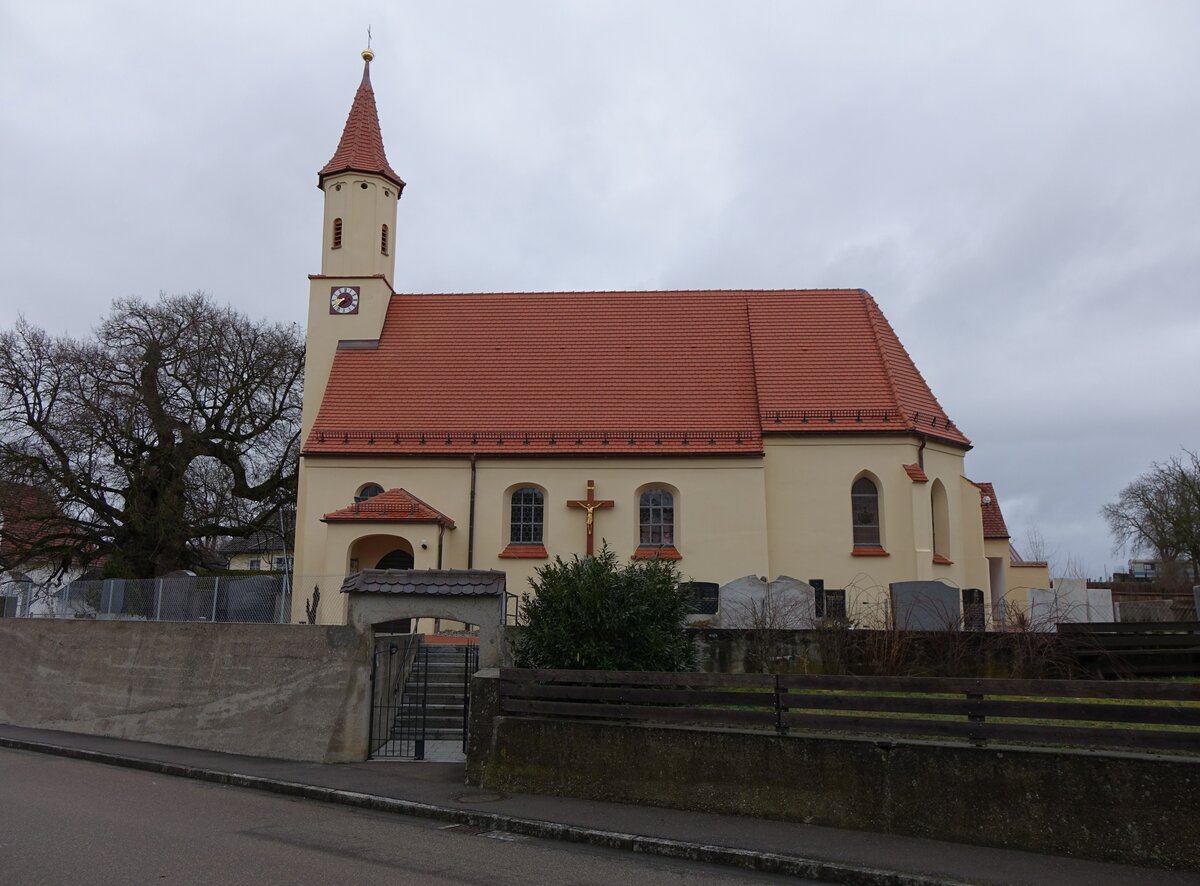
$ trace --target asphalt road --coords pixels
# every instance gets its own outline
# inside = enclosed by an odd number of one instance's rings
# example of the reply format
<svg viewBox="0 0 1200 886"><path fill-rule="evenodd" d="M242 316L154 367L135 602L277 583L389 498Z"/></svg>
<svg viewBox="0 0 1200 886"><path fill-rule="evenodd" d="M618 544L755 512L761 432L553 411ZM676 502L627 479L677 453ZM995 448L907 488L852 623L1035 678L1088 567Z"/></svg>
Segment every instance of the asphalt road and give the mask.
<svg viewBox="0 0 1200 886"><path fill-rule="evenodd" d="M358 810L23 751L0 749L0 881L7 886L75 883L102 884L348 884L352 883L453 884L616 884L634 886L645 884L800 883L810 882L576 845L488 832L419 819Z"/></svg>

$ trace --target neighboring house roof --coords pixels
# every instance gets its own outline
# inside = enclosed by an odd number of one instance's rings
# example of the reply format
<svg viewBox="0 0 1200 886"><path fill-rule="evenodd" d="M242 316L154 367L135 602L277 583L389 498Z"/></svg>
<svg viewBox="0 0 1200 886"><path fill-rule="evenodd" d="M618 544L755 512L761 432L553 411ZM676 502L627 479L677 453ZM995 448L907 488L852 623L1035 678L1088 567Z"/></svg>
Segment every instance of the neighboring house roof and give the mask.
<svg viewBox="0 0 1200 886"><path fill-rule="evenodd" d="M244 537L235 537L224 543L220 548L220 553L226 557L242 554L265 554L293 550L295 534L295 512L291 510L284 510L282 520L273 517L277 523L282 521L282 534L279 527L267 528Z"/></svg>
<svg viewBox="0 0 1200 886"><path fill-rule="evenodd" d="M505 593L505 573L501 571L479 570L390 570L368 569L347 577L341 588L342 593L352 593L426 594L452 596L498 595Z"/></svg>
<svg viewBox="0 0 1200 886"><path fill-rule="evenodd" d="M993 485L989 482L973 482L981 491L981 505L983 529L984 539L1006 539L1010 537Z"/></svg>
<svg viewBox="0 0 1200 886"><path fill-rule="evenodd" d="M273 553L278 551L291 550L293 546L291 535L286 540L277 532L258 532L244 538L234 538L224 544L220 549L221 554L227 557L238 554L255 553Z"/></svg>
<svg viewBox="0 0 1200 886"><path fill-rule="evenodd" d="M1015 567L1044 568L1048 567L1048 561L1024 560L1014 546L1010 543L1009 547L1010 559L1010 566Z"/></svg>
<svg viewBox="0 0 1200 886"><path fill-rule="evenodd" d="M48 535L65 533L68 528L62 512L50 494L35 486L13 483L0 483L0 568L15 568L32 565L41 559L50 560L51 550L42 546ZM39 553L28 559L26 554L31 548Z"/></svg>
<svg viewBox="0 0 1200 886"><path fill-rule="evenodd" d="M440 455L472 452L511 455L762 454L764 435L918 433L967 448L971 443L948 418L872 298L864 290L781 290L769 291L579 292L393 295L377 347L338 350L319 413L305 444L305 454Z"/></svg>
<svg viewBox="0 0 1200 886"><path fill-rule="evenodd" d="M389 165L384 148L369 71L371 55L364 52L364 67L363 76L350 110L341 139L333 156L319 173L319 184L323 187L324 177L346 171L354 171L379 175L391 181L401 193L406 184Z"/></svg>
<svg viewBox="0 0 1200 886"><path fill-rule="evenodd" d="M456 526L452 519L402 488L395 488L329 513L322 517L323 522L376 522L415 523L434 522L453 530Z"/></svg>

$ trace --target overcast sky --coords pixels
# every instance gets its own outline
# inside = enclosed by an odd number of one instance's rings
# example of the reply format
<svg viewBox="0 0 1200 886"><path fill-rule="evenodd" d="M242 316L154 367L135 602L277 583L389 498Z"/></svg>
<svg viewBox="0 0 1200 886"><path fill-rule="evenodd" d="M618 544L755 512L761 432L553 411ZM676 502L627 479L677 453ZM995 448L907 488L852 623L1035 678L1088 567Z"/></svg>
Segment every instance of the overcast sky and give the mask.
<svg viewBox="0 0 1200 886"><path fill-rule="evenodd" d="M85 334L117 296L205 290L253 315L303 322L310 273L318 272L322 202L315 173L332 155L359 79L368 23L377 57L371 69L389 160L409 185L399 206L396 287L403 291L861 286L873 294L949 414L976 444L966 463L972 479L992 480L1018 546L1030 528L1038 528L1061 562L1074 555L1094 574L1123 567L1097 510L1153 462L1200 444L1200 2L699 2L530 2L84 2L0 3L0 294L5 328L20 314L52 331Z"/></svg>

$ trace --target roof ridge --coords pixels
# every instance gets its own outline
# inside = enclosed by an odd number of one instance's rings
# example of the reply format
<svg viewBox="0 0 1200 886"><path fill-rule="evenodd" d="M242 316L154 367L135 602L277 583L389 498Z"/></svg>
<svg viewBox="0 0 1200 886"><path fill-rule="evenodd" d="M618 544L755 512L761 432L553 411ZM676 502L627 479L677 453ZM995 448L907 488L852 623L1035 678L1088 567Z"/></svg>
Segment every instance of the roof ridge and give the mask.
<svg viewBox="0 0 1200 886"><path fill-rule="evenodd" d="M578 295L605 294L649 295L680 294L696 295L707 294L738 295L763 294L860 294L866 291L859 288L825 289L820 288L808 289L784 288L767 289L757 288L701 289L677 288L679 289L591 289L543 290L453 291L431 292L393 292L398 296L464 296L479 295L483 296L506 295Z"/></svg>
<svg viewBox="0 0 1200 886"><path fill-rule="evenodd" d="M763 426L763 417L759 387L758 370L758 364L754 341L753 322L752 322L750 301L747 297L744 301L746 324L746 332L750 353L750 366L752 385L754 395L755 411L760 429L765 433Z"/></svg>
<svg viewBox="0 0 1200 886"><path fill-rule="evenodd" d="M879 358L884 376L895 407L903 418L905 411L900 399L896 383L890 363L883 351L879 328L874 314L879 310L872 296L864 291L863 305L871 330L876 352ZM873 313L872 308L876 309Z"/></svg>

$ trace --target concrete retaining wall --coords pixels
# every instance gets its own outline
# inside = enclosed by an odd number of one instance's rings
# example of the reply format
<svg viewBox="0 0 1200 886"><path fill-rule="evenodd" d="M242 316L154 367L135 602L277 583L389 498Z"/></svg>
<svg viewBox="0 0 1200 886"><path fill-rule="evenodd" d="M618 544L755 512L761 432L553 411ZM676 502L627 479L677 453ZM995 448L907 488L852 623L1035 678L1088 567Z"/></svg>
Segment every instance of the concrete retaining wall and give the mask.
<svg viewBox="0 0 1200 886"><path fill-rule="evenodd" d="M366 756L370 693L371 638L347 627L34 619L0 621L0 723L108 736L233 753L319 762L362 761Z"/></svg>
<svg viewBox="0 0 1200 886"><path fill-rule="evenodd" d="M499 716L498 675L495 671L478 673L473 681L467 781L492 790L554 794L722 813L731 813L1136 864L1200 868L1200 758L1007 747L982 748L955 744L677 728Z"/></svg>

